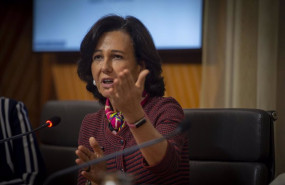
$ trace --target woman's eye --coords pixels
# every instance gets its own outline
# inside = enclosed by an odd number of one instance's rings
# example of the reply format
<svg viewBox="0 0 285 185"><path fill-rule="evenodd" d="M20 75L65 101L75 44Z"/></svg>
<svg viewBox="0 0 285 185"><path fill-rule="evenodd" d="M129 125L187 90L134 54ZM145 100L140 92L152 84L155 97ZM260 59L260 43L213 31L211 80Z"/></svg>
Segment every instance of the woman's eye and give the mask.
<svg viewBox="0 0 285 185"><path fill-rule="evenodd" d="M103 57L100 55L95 55L93 58L94 61L97 61L102 59Z"/></svg>
<svg viewBox="0 0 285 185"><path fill-rule="evenodd" d="M117 59L123 59L123 56L119 55L114 55L114 58Z"/></svg>

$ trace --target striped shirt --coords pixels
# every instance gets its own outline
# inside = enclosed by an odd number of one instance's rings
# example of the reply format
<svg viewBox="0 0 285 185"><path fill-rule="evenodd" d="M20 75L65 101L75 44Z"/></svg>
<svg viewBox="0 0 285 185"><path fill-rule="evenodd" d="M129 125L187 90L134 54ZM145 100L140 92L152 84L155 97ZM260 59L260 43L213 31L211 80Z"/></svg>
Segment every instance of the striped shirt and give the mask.
<svg viewBox="0 0 285 185"><path fill-rule="evenodd" d="M21 185L25 184L29 185L38 184L42 183L43 177L42 175L44 171L42 158L41 158L35 135L31 134L21 138L5 142L0 144L0 185L4 184L7 185ZM30 131L32 129L28 118L26 106L21 102L16 101L8 98L0 97L0 140L7 138Z"/></svg>
<svg viewBox="0 0 285 185"><path fill-rule="evenodd" d="M189 165L188 144L187 139L184 135L180 135L173 138L168 139L168 146L166 154L160 163L154 166L148 166L145 161L140 151L140 150L121 156L111 159L106 162L107 166L107 171L110 172L122 171L132 176L135 180L135 184L158 184L162 185L189 184ZM82 123L79 135L79 145L83 145L92 150L89 144L89 139L91 136L95 137L99 144L104 150L104 156L127 148L137 144L131 133L129 128L125 127L114 136L108 127L108 122L105 115L104 109L103 108L96 113L86 115ZM143 107L145 113L155 128L163 135L169 134L176 129L178 124L183 120L184 116L183 110L176 100L172 98L158 97L150 97ZM87 181L83 176L79 174L78 185L82 185Z"/></svg>

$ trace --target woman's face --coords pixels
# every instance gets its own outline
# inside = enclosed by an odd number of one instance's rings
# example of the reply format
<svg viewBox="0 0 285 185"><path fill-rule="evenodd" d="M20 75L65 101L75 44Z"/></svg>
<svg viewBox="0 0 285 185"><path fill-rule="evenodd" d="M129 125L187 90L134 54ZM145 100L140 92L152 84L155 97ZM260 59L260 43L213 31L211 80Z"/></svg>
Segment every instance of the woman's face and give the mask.
<svg viewBox="0 0 285 185"><path fill-rule="evenodd" d="M113 87L113 82L120 72L127 68L130 72L135 82L136 81L140 72L142 68L137 62L134 54L134 50L132 41L129 35L122 31L110 31L112 32L107 32L103 34L99 40L97 45L93 54L91 69L93 78L100 93L106 98L106 92L109 88Z"/></svg>

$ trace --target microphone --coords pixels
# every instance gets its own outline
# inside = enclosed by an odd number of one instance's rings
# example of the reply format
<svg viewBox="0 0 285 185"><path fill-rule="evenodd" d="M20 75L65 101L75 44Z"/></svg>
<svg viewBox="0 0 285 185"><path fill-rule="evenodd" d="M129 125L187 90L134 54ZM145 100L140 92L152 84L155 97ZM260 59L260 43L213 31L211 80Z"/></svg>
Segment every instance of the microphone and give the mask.
<svg viewBox="0 0 285 185"><path fill-rule="evenodd" d="M7 138L0 140L0 144L5 142L19 138L32 133L37 131L43 128L48 127L50 128L53 127L57 126L60 122L61 120L61 118L57 116L55 116L51 118L47 120L47 121L37 128L28 132L27 132L17 135Z"/></svg>
<svg viewBox="0 0 285 185"><path fill-rule="evenodd" d="M67 174L79 169L88 167L89 166L94 165L107 160L111 159L120 155L127 154L135 151L139 149L147 147L158 143L164 141L162 140L168 139L177 135L183 133L189 129L190 129L191 125L187 116L178 126L173 132L162 137L147 141L141 144L132 146L123 150L118 151L107 155L100 158L94 159L80 165L72 166L71 167L60 170L52 174L45 180L44 185L48 185L54 179L59 176Z"/></svg>

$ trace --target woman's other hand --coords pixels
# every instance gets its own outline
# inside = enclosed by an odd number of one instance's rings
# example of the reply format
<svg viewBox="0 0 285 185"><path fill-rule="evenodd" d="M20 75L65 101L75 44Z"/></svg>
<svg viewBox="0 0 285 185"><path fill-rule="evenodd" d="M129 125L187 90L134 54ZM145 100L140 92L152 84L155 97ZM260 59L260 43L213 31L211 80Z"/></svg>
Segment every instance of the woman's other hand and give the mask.
<svg viewBox="0 0 285 185"><path fill-rule="evenodd" d="M79 165L88 162L95 159L103 157L103 152L98 143L94 137L90 137L89 142L94 152L90 151L89 149L82 145L78 146L78 148L75 152L75 154L79 157L74 161ZM105 162L101 162L101 163L95 165L91 165L91 166L81 171L81 175L82 175L94 184L100 184L100 182L106 170L106 164Z"/></svg>

